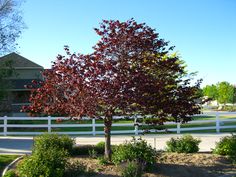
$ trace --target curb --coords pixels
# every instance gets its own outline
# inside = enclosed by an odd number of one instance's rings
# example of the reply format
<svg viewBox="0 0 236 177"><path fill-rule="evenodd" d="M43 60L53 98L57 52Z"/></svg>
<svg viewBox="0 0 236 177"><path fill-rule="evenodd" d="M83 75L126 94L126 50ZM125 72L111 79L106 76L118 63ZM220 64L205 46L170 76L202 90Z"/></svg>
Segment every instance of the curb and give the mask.
<svg viewBox="0 0 236 177"><path fill-rule="evenodd" d="M12 165L24 157L22 156L21 156L17 158L5 167L2 173L2 177L5 175L5 174L9 169Z"/></svg>

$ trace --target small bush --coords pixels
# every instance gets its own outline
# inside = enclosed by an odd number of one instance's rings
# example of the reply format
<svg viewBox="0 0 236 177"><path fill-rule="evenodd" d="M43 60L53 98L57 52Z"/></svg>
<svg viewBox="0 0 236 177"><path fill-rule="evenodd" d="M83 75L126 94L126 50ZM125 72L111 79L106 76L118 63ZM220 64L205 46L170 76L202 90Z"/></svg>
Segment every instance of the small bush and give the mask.
<svg viewBox="0 0 236 177"><path fill-rule="evenodd" d="M97 158L98 154L96 150L94 149L90 150L89 151L89 157L92 158Z"/></svg>
<svg viewBox="0 0 236 177"><path fill-rule="evenodd" d="M33 154L35 150L36 151L44 151L51 147L54 148L64 149L68 151L69 154L72 154L73 148L74 143L75 145L75 141L68 136L67 135L49 134L45 133L47 134L45 134L38 136L34 139L34 143Z"/></svg>
<svg viewBox="0 0 236 177"><path fill-rule="evenodd" d="M95 145L83 145L75 146L72 151L72 154L75 155L90 155L90 152L94 150L95 152L96 150L97 154L99 154L103 155L105 150L105 143L103 142L99 142L99 143L94 146ZM116 145L112 145L112 152L116 147Z"/></svg>
<svg viewBox="0 0 236 177"><path fill-rule="evenodd" d="M89 155L89 152L94 149L94 146L92 145L82 145L80 146L81 145L74 147L72 153L74 155Z"/></svg>
<svg viewBox="0 0 236 177"><path fill-rule="evenodd" d="M96 150L98 154L104 154L105 148L105 142L102 141L98 143L95 145L95 150Z"/></svg>
<svg viewBox="0 0 236 177"><path fill-rule="evenodd" d="M167 151L169 152L186 153L191 153L198 152L199 150L199 144L201 141L201 140L193 138L191 135L185 135L180 138L172 138L168 141L166 143L167 147Z"/></svg>
<svg viewBox="0 0 236 177"><path fill-rule="evenodd" d="M17 177L17 176L14 170L9 170L5 173L4 177Z"/></svg>
<svg viewBox="0 0 236 177"><path fill-rule="evenodd" d="M121 176L124 177L141 177L142 175L142 171L139 169L141 169L137 163L133 161L132 162L128 162L126 167L122 169L122 171Z"/></svg>
<svg viewBox="0 0 236 177"><path fill-rule="evenodd" d="M48 177L62 177L65 171L65 166L70 152L71 154L73 147L74 141L70 138L67 136L60 136L56 134L42 134L44 135L37 136L34 140L34 144L31 156L28 156L22 160L22 161L17 167L17 171L20 177L35 177L39 176Z"/></svg>
<svg viewBox="0 0 236 177"><path fill-rule="evenodd" d="M20 177L33 177L37 176L50 177L62 177L64 173L65 169L66 161L67 161L68 153L66 150L51 147L44 151L35 151L38 153L35 153L30 156L28 156L24 159L22 161L17 167L17 170Z"/></svg>
<svg viewBox="0 0 236 177"><path fill-rule="evenodd" d="M235 163L236 161L236 134L232 134L231 136L227 136L220 139L220 140L216 145L215 150L214 148L213 153L221 155L226 155L230 157Z"/></svg>
<svg viewBox="0 0 236 177"><path fill-rule="evenodd" d="M127 142L116 147L113 154L113 162L116 164L118 164L122 162L136 161L142 168L151 167L155 162L156 155L156 151L149 145L148 145L146 141L141 139L142 138L137 139L133 138L130 142Z"/></svg>
<svg viewBox="0 0 236 177"><path fill-rule="evenodd" d="M98 163L101 165L105 165L109 164L108 160L102 156L103 157L99 157L98 159Z"/></svg>

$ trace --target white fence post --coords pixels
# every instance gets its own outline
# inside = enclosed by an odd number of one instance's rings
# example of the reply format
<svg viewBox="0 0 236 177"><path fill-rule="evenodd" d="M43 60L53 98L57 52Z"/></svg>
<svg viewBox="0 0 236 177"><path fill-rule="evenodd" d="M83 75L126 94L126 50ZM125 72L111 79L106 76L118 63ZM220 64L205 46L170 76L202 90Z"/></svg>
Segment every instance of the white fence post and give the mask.
<svg viewBox="0 0 236 177"><path fill-rule="evenodd" d="M134 121L135 130L133 131L135 131L135 135L138 135L139 132L138 131L137 118L135 118Z"/></svg>
<svg viewBox="0 0 236 177"><path fill-rule="evenodd" d="M4 128L3 132L4 136L7 136L7 116L4 116L4 126L3 130Z"/></svg>
<svg viewBox="0 0 236 177"><path fill-rule="evenodd" d="M51 116L48 116L48 133L51 133Z"/></svg>
<svg viewBox="0 0 236 177"><path fill-rule="evenodd" d="M220 133L220 123L219 112L216 112L216 132L219 133Z"/></svg>
<svg viewBox="0 0 236 177"><path fill-rule="evenodd" d="M177 134L180 134L180 123L178 121L177 126Z"/></svg>
<svg viewBox="0 0 236 177"><path fill-rule="evenodd" d="M177 134L180 134L181 130L180 127L180 123L178 121L177 126Z"/></svg>
<svg viewBox="0 0 236 177"><path fill-rule="evenodd" d="M96 122L94 117L92 120L92 131L94 137L96 134Z"/></svg>

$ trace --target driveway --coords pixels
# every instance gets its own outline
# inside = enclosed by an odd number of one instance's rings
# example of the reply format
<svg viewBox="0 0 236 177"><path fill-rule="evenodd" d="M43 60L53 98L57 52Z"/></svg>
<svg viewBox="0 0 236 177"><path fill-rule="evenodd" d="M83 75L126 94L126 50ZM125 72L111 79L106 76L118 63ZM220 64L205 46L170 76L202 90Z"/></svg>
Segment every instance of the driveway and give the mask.
<svg viewBox="0 0 236 177"><path fill-rule="evenodd" d="M9 137L0 137L0 154L26 154L31 153L31 151L33 144L33 137L13 137L7 136ZM212 151L210 150L215 147L215 143L219 141L221 137L226 136L231 134L222 133L220 134L192 134L195 138L199 138L203 141L199 144L200 150L202 152ZM150 144L157 149L164 150L166 141L167 141L172 137L178 137L182 135L171 134L167 134L165 135L149 135L141 136ZM76 145L95 144L96 144L101 141L105 141L103 136L90 137L92 136L84 136L82 137L74 137L76 141ZM113 145L114 144L120 144L127 140L131 140L133 136L127 135L113 135L111 140ZM135 136L138 137L140 136Z"/></svg>

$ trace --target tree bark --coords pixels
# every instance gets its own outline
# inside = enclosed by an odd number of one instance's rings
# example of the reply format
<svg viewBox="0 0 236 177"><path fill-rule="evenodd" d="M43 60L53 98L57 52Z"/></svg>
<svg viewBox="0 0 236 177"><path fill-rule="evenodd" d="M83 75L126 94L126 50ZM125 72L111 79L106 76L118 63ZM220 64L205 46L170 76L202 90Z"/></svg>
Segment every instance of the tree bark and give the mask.
<svg viewBox="0 0 236 177"><path fill-rule="evenodd" d="M104 122L105 128L104 126L105 140L105 154L104 154L106 159L109 161L111 161L111 152L112 154L111 149L111 130L112 120L112 116L107 116L106 118L105 116Z"/></svg>

